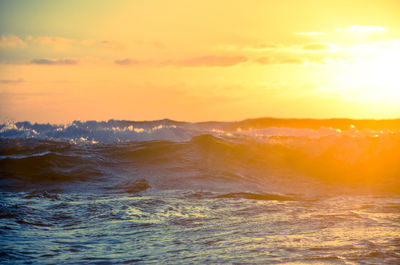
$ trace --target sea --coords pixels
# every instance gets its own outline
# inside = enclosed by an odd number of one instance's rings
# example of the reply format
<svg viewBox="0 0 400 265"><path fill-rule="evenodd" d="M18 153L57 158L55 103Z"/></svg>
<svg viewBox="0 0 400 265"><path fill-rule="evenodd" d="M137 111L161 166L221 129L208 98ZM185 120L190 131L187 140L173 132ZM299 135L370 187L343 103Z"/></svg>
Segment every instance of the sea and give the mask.
<svg viewBox="0 0 400 265"><path fill-rule="evenodd" d="M357 123L350 120L325 122L261 120L244 122L180 122L166 119L153 121L77 121L67 124L51 124L7 121L0 125L0 264L400 264L400 129Z"/></svg>

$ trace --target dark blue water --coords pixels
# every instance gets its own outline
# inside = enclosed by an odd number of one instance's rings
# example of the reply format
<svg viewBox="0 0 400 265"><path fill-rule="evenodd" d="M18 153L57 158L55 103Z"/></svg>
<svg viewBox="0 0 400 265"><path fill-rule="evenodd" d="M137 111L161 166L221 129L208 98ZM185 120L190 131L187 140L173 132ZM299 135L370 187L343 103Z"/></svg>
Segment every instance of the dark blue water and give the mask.
<svg viewBox="0 0 400 265"><path fill-rule="evenodd" d="M400 183L399 179L400 137L399 132L350 129L346 131L324 128L318 130L281 128L227 131L222 128L227 124L175 124L171 121L136 123L112 121L105 123L96 122L76 123L66 126L19 123L3 124L0 131L0 264L211 264L215 263L264 264L400 264Z"/></svg>

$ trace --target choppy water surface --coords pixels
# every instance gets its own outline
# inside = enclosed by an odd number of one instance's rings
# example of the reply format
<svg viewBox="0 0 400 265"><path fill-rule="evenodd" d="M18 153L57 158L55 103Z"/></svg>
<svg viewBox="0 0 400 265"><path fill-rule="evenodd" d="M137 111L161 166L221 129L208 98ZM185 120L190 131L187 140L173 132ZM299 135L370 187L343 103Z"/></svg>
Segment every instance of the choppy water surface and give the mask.
<svg viewBox="0 0 400 265"><path fill-rule="evenodd" d="M344 132L333 128L309 129L271 128L252 130L224 130L225 124L173 124L162 122L138 124L114 121L106 123L77 123L67 126L21 124L3 124L0 131L0 197L0 264L129 264L133 263L176 264L246 263L261 264L400 264L400 258L400 136L398 132L348 129Z"/></svg>

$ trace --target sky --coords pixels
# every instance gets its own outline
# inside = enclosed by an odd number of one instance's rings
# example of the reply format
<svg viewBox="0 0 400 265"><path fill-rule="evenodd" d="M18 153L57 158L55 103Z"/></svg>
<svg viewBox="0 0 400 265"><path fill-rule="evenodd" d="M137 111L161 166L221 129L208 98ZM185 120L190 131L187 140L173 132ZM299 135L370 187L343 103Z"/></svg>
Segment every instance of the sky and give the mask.
<svg viewBox="0 0 400 265"><path fill-rule="evenodd" d="M106 120L110 119L151 120L167 118L188 121L229 121L261 117L387 119L400 117L400 0L363 0L341 1L299 0L265 1L249 0L243 1L125 0L104 1L98 0L38 1L0 0L0 122L19 121L66 123L75 120Z"/></svg>

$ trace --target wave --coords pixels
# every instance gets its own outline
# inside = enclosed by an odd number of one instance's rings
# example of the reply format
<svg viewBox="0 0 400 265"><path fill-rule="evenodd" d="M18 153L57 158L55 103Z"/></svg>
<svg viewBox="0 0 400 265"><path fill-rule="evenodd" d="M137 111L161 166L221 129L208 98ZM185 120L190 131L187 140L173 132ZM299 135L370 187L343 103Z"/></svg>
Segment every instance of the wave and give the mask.
<svg viewBox="0 0 400 265"><path fill-rule="evenodd" d="M238 192L234 193L230 193L221 195L219 195L215 198L231 198L238 199L236 198L243 199L264 200L268 200L285 201L293 201L294 199L290 197L274 194L260 194L245 192Z"/></svg>
<svg viewBox="0 0 400 265"><path fill-rule="evenodd" d="M147 189L151 188L151 187L146 179L140 179L136 180L128 180L117 185L109 189L121 190L119 191L121 191L129 193L136 193L147 190Z"/></svg>
<svg viewBox="0 0 400 265"><path fill-rule="evenodd" d="M351 120L340 121L320 120L304 120L304 124L311 127L301 127L302 120L296 120L268 119L250 120L239 122L209 122L195 123L174 121L166 119L154 121L128 121L120 120L98 121L75 121L69 124L58 125L52 124L42 124L26 122L9 122L0 124L0 138L15 138L59 141L80 144L102 144L126 142L137 142L163 140L178 142L188 141L197 135L209 134L217 137L232 138L250 138L260 141L265 141L273 137L297 137L318 138L330 136L341 137L377 137L396 134L400 134L400 120L367 122L352 121L356 124L360 123L362 130L357 129ZM365 125L371 124L370 129ZM328 125L338 126L332 128Z"/></svg>
<svg viewBox="0 0 400 265"><path fill-rule="evenodd" d="M17 189L25 189L40 188L45 183L49 185L64 182L72 183L78 181L86 181L102 175L96 162L91 159L85 159L81 156L77 155L76 152L70 153L66 152L62 153L58 152L48 151L40 153L33 153L29 148L29 154L20 153L15 155L4 155L0 156L0 181L2 188Z"/></svg>
<svg viewBox="0 0 400 265"><path fill-rule="evenodd" d="M0 126L0 137L5 138L22 138L45 139L68 141L72 143L102 143L104 144L109 143L135 141L169 140L174 141L181 141L188 140L192 137L191 132L166 121L156 122L132 122L111 120L107 122L87 121L86 122L76 121L70 124L61 125L41 124L32 124L28 122L5 123Z"/></svg>
<svg viewBox="0 0 400 265"><path fill-rule="evenodd" d="M245 191L251 194L275 194L325 192L330 189L325 186L336 185L341 188L360 189L400 193L400 166L398 162L400 155L400 133L392 130L358 130L354 127L344 130L323 127L318 129L300 128L281 128L273 127L233 131L225 129L232 123L187 123L168 120L145 122L117 121L111 120L107 122L77 122L67 125L33 124L26 122L4 124L0 126L0 181L2 189L20 190L62 188L69 186L74 189L79 186L83 189L98 187L107 190L130 193L149 192L153 189L170 189L177 188L220 192L224 194L235 194L242 197Z"/></svg>

